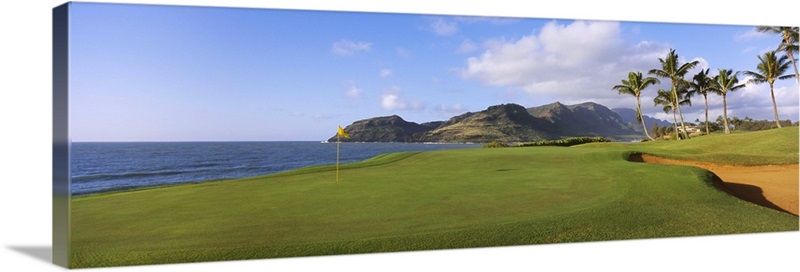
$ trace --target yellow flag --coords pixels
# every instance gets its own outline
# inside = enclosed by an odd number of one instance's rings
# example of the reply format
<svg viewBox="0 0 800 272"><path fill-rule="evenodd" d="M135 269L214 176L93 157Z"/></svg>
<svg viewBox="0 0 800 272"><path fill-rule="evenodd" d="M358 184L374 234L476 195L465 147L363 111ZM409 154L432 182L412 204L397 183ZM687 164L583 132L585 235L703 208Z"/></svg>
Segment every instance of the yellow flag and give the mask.
<svg viewBox="0 0 800 272"><path fill-rule="evenodd" d="M341 126L338 126L338 130L337 134L340 136L347 138L349 138L349 136L344 130Z"/></svg>

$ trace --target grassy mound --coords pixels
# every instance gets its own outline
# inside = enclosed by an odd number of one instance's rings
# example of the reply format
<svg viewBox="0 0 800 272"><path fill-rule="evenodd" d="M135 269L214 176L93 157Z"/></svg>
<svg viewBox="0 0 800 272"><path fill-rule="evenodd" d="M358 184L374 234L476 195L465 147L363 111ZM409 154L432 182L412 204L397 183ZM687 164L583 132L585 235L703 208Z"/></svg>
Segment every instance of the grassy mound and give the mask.
<svg viewBox="0 0 800 272"><path fill-rule="evenodd" d="M600 143L583 145L584 148L599 147L614 147L632 149L668 158L710 162L719 164L738 165L768 165L797 164L800 146L798 144L798 127L785 127L787 128L729 134L713 134L685 140L675 141L657 141L638 144L633 147L626 144L614 143Z"/></svg>
<svg viewBox="0 0 800 272"><path fill-rule="evenodd" d="M798 230L798 217L742 201L716 189L709 183L710 172L690 167L633 163L624 160L625 153L637 151L669 156L727 160L726 155L757 156L776 161L797 160L797 149L789 151L792 143L777 151L772 145L788 138L797 147L797 128L731 135L710 136L679 142L628 144L591 144L578 147L549 147L468 149L386 154L364 161L343 166L337 184L333 166L311 167L268 176L80 197L72 200L71 267L89 267L377 252L666 237ZM707 147L716 141L738 145L725 149ZM730 161L746 162L751 160L736 158Z"/></svg>

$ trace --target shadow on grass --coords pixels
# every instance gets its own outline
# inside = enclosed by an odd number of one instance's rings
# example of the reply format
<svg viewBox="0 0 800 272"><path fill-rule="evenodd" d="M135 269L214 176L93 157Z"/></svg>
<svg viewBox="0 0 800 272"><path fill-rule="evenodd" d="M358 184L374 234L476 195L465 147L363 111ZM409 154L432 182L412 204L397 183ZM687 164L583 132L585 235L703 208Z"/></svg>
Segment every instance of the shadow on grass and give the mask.
<svg viewBox="0 0 800 272"><path fill-rule="evenodd" d="M759 187L747 184L743 184L725 181L711 171L706 169L710 174L710 182L717 188L731 195L743 200L765 207L791 214L791 212L781 208L768 200L763 194L763 190ZM644 163L645 161L642 153L633 152L625 154L625 160L632 162Z"/></svg>
<svg viewBox="0 0 800 272"><path fill-rule="evenodd" d="M52 264L52 246L8 246L8 248L12 250L29 256L44 262Z"/></svg>
<svg viewBox="0 0 800 272"><path fill-rule="evenodd" d="M714 174L712 181L717 187L730 194L744 200L769 208L791 214L792 213L779 207L764 197L762 189L756 186L731 182L726 182Z"/></svg>
<svg viewBox="0 0 800 272"><path fill-rule="evenodd" d="M626 160L632 162L634 162L643 163L644 161L642 154L643 153L634 152L630 152L632 153L627 153L623 155Z"/></svg>

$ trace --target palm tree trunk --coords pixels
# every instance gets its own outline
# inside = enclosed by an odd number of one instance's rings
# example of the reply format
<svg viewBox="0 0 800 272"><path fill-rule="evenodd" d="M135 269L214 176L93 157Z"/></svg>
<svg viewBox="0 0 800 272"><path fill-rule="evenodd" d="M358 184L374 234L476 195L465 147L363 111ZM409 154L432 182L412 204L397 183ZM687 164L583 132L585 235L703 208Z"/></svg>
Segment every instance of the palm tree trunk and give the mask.
<svg viewBox="0 0 800 272"><path fill-rule="evenodd" d="M682 130L684 135L686 139L689 139L688 131L687 131L682 113L680 105L678 104L677 108L679 117L680 117Z"/></svg>
<svg viewBox="0 0 800 272"><path fill-rule="evenodd" d="M706 135L710 134L709 130L708 117L708 107L707 98L707 94L704 94L705 112L705 125Z"/></svg>
<svg viewBox="0 0 800 272"><path fill-rule="evenodd" d="M654 139L649 135L648 130L646 126L645 122L642 115L640 103L640 97L638 96L636 96L637 102L637 112L639 120L640 120L643 127L644 133L648 140L653 141Z"/></svg>
<svg viewBox="0 0 800 272"><path fill-rule="evenodd" d="M680 140L680 136L678 134L677 120L676 115L676 111L675 107L672 108L673 116L673 122L675 137L679 140Z"/></svg>
<svg viewBox="0 0 800 272"><path fill-rule="evenodd" d="M792 62L795 73L795 77L798 82L799 84L800 82L800 73L798 73L798 68L795 60L794 53L795 52L788 52L787 50L787 53L790 57L791 62Z"/></svg>
<svg viewBox="0 0 800 272"><path fill-rule="evenodd" d="M673 80L672 88L673 98L675 102L676 107L681 120L681 128L683 129L683 133L686 139L688 139L689 138L687 132L686 134L686 129L679 102L677 94L677 86L676 88L675 83ZM680 141L680 137L678 137L679 139Z"/></svg>
<svg viewBox="0 0 800 272"><path fill-rule="evenodd" d="M800 82L800 73L798 73L798 69L794 55L794 53L791 49L791 43L789 38L788 33L784 32L782 36L783 36L783 43L782 45L785 46L785 50L784 50L788 56L789 56L795 72L795 77L799 84ZM777 50L775 51L781 51L781 45L780 45L779 45Z"/></svg>
<svg viewBox="0 0 800 272"><path fill-rule="evenodd" d="M773 89L773 85L770 81L770 89L773 106L774 115L776 124L778 128L781 128L779 117L778 115L776 102Z"/></svg>
<svg viewBox="0 0 800 272"><path fill-rule="evenodd" d="M726 95L724 94L722 95L723 99L723 115L724 121L723 119L724 125L724 133L729 134L730 132L728 123L727 110Z"/></svg>

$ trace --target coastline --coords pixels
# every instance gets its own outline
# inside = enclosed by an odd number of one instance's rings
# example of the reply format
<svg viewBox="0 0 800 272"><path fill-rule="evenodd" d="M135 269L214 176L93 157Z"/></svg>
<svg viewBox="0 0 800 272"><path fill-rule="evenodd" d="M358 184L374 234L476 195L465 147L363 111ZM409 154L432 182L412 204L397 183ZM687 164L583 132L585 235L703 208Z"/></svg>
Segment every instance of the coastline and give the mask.
<svg viewBox="0 0 800 272"><path fill-rule="evenodd" d="M258 177L313 167L334 166L336 159L335 144L332 145L306 141L288 141L284 142L128 142L78 143L78 148L73 149L72 158L71 193L73 197L131 191L177 185L202 183ZM390 143L343 143L340 164L360 162L374 157L398 152L443 150L451 149L476 148L480 145L458 144Z"/></svg>

